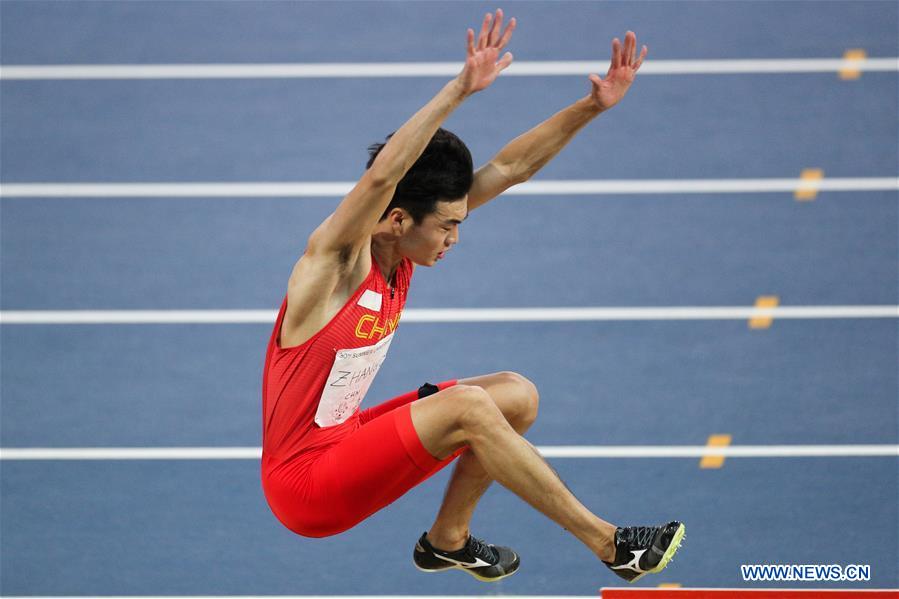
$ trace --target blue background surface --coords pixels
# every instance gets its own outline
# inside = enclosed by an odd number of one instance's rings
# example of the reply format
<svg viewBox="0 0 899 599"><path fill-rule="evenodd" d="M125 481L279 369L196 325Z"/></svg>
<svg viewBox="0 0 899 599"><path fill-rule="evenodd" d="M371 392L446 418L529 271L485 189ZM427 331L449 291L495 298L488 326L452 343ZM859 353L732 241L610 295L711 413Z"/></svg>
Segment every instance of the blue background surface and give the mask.
<svg viewBox="0 0 899 599"><path fill-rule="evenodd" d="M444 472L343 536L312 541L288 533L267 511L254 461L2 462L2 593L7 595L426 594L590 594L617 581L575 540L498 485L488 491L474 519L474 532L520 551L524 563L518 575L489 588L461 574L426 577L409 564L413 541L432 522L447 476ZM735 445L899 443L896 321L882 320L777 320L769 331L752 331L741 321L439 324L405 324L368 396L367 405L431 382L511 369L530 377L541 391L541 416L528 436L537 445L702 445L711 433L731 433ZM778 295L783 305L899 304L896 192L822 192L813 203L796 203L789 194L504 197L478 210L461 229L462 243L435 269L418 268L409 308L750 305L758 295ZM352 181L360 175L368 145L397 128L441 87L441 78L394 79L5 81L0 86L0 178L4 182ZM26 199L4 198L0 204L1 309L276 309L307 236L336 206L335 198L285 199ZM872 583L815 586L899 587L899 472L896 458L731 458L721 470L701 470L694 459L555 459L551 463L585 504L610 521L636 525L678 517L688 524L688 540L669 570L642 585L741 586L740 563L870 563ZM268 325L5 325L1 327L2 447L251 446L259 444L260 378ZM895 70L843 82L834 74L641 76L625 101L584 130L536 179L792 178L806 168L822 168L827 177L896 177L898 81ZM52 64L458 61L466 31L494 6L482 3L4 2L0 6L0 53L3 65ZM511 46L517 60L594 60L604 70L611 38L633 28L653 59L840 58L848 48L864 48L871 57L899 56L899 6L894 2L526 2L503 7L520 21ZM481 164L509 140L588 92L584 77L508 77L469 101L447 121Z"/></svg>

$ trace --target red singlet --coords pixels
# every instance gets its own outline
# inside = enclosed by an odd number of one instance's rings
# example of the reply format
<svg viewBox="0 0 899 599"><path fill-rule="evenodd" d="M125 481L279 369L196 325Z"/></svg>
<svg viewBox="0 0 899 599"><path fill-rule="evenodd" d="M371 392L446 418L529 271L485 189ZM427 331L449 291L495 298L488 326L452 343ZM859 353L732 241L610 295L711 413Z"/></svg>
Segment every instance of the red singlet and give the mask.
<svg viewBox="0 0 899 599"><path fill-rule="evenodd" d="M267 349L263 378L263 432L262 485L271 510L286 527L299 534L312 537L328 536L344 531L390 503L449 463L461 450L444 461L436 460L423 446L412 425L409 404L420 396L414 390L368 410L357 409L385 356L404 307L414 266L407 257L398 267L391 290L372 255L372 267L367 278L328 324L302 345L286 348L280 347L280 332L288 301L284 299ZM455 384L455 380L437 384L440 390Z"/></svg>

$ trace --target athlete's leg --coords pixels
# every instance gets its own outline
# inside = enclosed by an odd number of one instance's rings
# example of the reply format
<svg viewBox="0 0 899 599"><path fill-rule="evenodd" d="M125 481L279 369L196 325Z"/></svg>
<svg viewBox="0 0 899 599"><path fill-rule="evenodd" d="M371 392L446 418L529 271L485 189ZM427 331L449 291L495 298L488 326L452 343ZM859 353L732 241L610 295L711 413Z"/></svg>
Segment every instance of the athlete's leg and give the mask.
<svg viewBox="0 0 899 599"><path fill-rule="evenodd" d="M360 411L359 416L360 424L364 425L378 417L419 399L437 392L456 384L457 380L448 380L434 384L426 383L416 390L411 391L383 402L370 408Z"/></svg>
<svg viewBox="0 0 899 599"><path fill-rule="evenodd" d="M411 404L412 423L424 448L437 459L448 456L463 445L468 445L490 477L518 495L536 509L571 532L602 560L611 561L615 558L614 537L616 527L593 514L583 506L530 444L513 429L487 391L478 386L457 385Z"/></svg>
<svg viewBox="0 0 899 599"><path fill-rule="evenodd" d="M468 538L470 521L477 504L493 480L473 452L469 451L463 454L457 462L445 492L444 498L434 523L428 532L428 539L433 546L449 551L462 548ZM524 434L533 423L537 415L539 396L536 386L526 378L514 372L499 372L492 374L458 380L458 384L477 386L485 390L500 410L507 421L518 434Z"/></svg>

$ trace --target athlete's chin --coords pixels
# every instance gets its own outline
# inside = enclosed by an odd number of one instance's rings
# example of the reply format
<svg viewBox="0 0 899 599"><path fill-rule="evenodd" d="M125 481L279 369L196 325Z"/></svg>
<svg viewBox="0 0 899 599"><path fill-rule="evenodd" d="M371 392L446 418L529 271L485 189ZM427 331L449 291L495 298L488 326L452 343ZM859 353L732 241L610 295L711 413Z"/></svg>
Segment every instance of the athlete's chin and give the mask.
<svg viewBox="0 0 899 599"><path fill-rule="evenodd" d="M437 261L435 257L424 259L412 259L412 261L416 266L427 267L432 267L436 265Z"/></svg>
<svg viewBox="0 0 899 599"><path fill-rule="evenodd" d="M447 252L444 251L437 254L432 254L426 257L415 258L411 258L414 263L419 266L432 267L436 265L440 260L444 259Z"/></svg>
<svg viewBox="0 0 899 599"><path fill-rule="evenodd" d="M432 267L437 265L437 264L444 256L431 256L424 260L419 261L415 261L416 264L421 266L428 267Z"/></svg>

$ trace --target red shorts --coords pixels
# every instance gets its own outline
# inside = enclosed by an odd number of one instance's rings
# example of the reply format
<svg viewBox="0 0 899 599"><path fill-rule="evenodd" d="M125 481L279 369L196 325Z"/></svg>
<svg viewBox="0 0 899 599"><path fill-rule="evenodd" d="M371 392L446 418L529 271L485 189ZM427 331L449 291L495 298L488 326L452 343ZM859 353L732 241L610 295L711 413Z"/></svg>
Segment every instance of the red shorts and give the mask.
<svg viewBox="0 0 899 599"><path fill-rule="evenodd" d="M466 448L461 449L443 461L434 457L424 448L412 424L410 404L420 397L418 391L411 391L360 413L360 427L335 444L316 451L314 457L305 452L295 466L279 467L269 471L264 467L263 485L268 502L275 515L288 528L301 536L320 537L334 535L347 530L394 501L447 465ZM456 380L438 383L439 390L456 385Z"/></svg>

